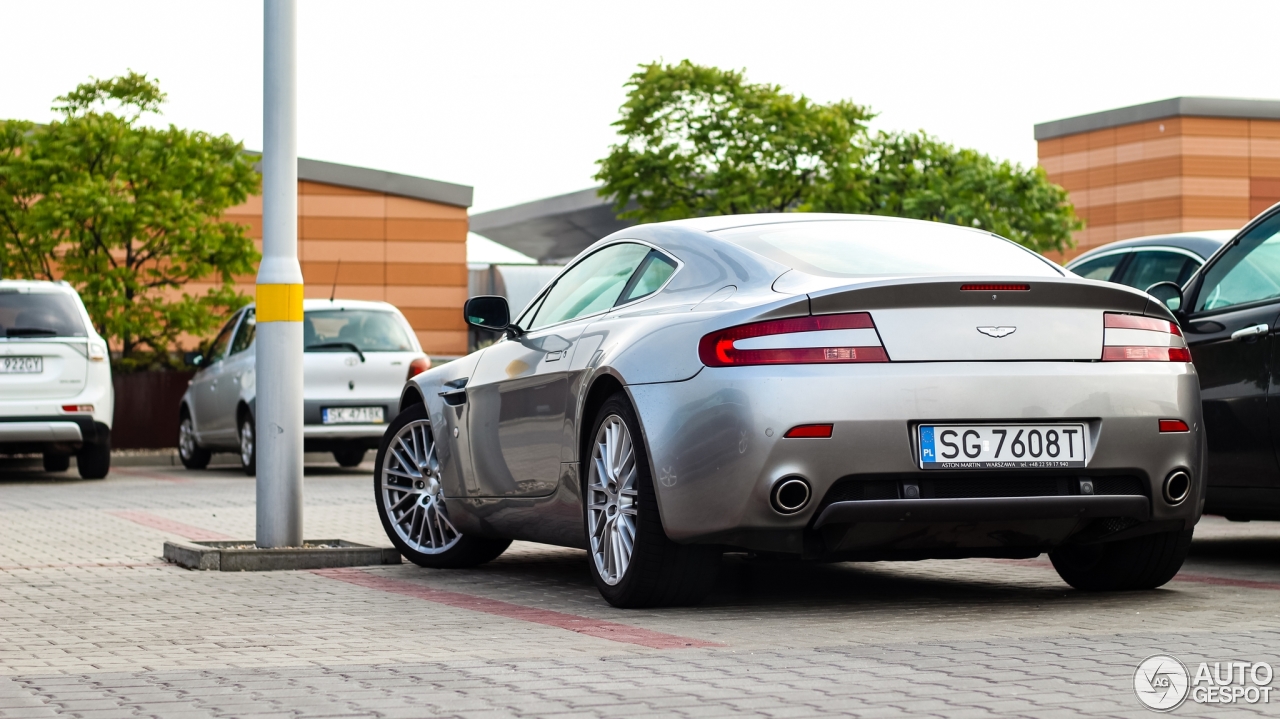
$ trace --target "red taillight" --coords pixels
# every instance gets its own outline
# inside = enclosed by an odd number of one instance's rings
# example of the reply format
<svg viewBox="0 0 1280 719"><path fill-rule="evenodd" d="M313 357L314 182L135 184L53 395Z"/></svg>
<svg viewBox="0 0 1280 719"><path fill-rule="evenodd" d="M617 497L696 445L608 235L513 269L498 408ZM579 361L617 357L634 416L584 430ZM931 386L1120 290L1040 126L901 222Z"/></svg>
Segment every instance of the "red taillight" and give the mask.
<svg viewBox="0 0 1280 719"><path fill-rule="evenodd" d="M1182 337L1181 329L1174 323L1161 319L1135 315L1112 313L1104 313L1104 328L1129 329L1134 329L1168 333Z"/></svg>
<svg viewBox="0 0 1280 719"><path fill-rule="evenodd" d="M1030 291L1030 284L1011 283L972 283L961 285L960 291Z"/></svg>
<svg viewBox="0 0 1280 719"><path fill-rule="evenodd" d="M867 313L810 316L760 322L727 328L704 336L699 343L699 355L702 362L711 367L782 364L882 362L890 361L877 335L871 316ZM806 339L805 333L839 331L843 330L869 330L869 332L838 337L826 336L815 342L812 338ZM774 346L754 348L738 348L734 343L761 337L773 337L776 341L764 343Z"/></svg>
<svg viewBox="0 0 1280 719"><path fill-rule="evenodd" d="M833 424L809 424L807 425L800 425L792 428L785 433L784 438L829 438L832 436Z"/></svg>
<svg viewBox="0 0 1280 719"><path fill-rule="evenodd" d="M94 409L93 405L87 404L82 405L63 405L61 408L63 412L70 413L92 413Z"/></svg>
<svg viewBox="0 0 1280 719"><path fill-rule="evenodd" d="M1114 346L1103 347L1102 361L1153 361L1176 362L1191 362L1190 351L1184 347Z"/></svg>
<svg viewBox="0 0 1280 719"><path fill-rule="evenodd" d="M1130 314L1104 313L1104 343L1101 361L1191 362L1191 355L1178 325L1163 319Z"/></svg>
<svg viewBox="0 0 1280 719"><path fill-rule="evenodd" d="M1159 431L1162 433L1184 433L1190 431L1189 427L1185 421L1174 419L1161 419L1159 422Z"/></svg>
<svg viewBox="0 0 1280 719"><path fill-rule="evenodd" d="M408 370L406 381L419 374L431 368L431 362L429 358L425 357L421 357L411 361Z"/></svg>

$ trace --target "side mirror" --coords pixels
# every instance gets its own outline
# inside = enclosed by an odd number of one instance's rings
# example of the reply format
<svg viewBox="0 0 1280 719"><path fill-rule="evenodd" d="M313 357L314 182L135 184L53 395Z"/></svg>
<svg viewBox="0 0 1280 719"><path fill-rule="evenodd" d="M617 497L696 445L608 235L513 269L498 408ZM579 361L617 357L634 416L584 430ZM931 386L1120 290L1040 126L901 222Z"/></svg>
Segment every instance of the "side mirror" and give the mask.
<svg viewBox="0 0 1280 719"><path fill-rule="evenodd" d="M1182 287L1174 282L1168 281L1164 281L1152 285L1146 289L1147 293L1163 303L1171 311L1176 312L1181 309L1182 299Z"/></svg>
<svg viewBox="0 0 1280 719"><path fill-rule="evenodd" d="M204 361L204 355L198 351L190 351L184 353L183 358L184 365L197 368L201 367Z"/></svg>
<svg viewBox="0 0 1280 719"><path fill-rule="evenodd" d="M509 307L506 299L501 296L477 296L467 300L464 306L464 318L467 324L478 328L495 331L507 330L510 326L511 321Z"/></svg>

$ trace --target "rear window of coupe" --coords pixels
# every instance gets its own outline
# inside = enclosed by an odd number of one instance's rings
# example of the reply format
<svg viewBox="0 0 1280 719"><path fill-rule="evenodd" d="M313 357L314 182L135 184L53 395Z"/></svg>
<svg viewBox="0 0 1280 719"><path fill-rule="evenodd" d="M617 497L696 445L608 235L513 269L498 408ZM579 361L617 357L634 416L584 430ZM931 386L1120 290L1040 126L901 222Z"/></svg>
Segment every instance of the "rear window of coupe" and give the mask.
<svg viewBox="0 0 1280 719"><path fill-rule="evenodd" d="M811 275L835 277L861 277L907 275L1007 275L1057 277L1064 276L1051 263L1025 248L993 235L939 223L851 220L847 221L806 221L755 226L718 231L715 235L775 261Z"/></svg>

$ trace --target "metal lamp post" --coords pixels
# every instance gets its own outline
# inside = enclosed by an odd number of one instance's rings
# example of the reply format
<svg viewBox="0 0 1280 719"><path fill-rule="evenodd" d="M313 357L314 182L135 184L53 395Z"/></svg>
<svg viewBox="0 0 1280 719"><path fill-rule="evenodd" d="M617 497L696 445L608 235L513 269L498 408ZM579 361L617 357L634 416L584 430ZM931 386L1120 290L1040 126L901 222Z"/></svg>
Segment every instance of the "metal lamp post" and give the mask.
<svg viewBox="0 0 1280 719"><path fill-rule="evenodd" d="M302 328L303 281L297 251L296 50L296 0L265 0L264 36L263 255L256 281L256 388L257 502L256 545L261 548L302 547L303 469L303 341Z"/></svg>

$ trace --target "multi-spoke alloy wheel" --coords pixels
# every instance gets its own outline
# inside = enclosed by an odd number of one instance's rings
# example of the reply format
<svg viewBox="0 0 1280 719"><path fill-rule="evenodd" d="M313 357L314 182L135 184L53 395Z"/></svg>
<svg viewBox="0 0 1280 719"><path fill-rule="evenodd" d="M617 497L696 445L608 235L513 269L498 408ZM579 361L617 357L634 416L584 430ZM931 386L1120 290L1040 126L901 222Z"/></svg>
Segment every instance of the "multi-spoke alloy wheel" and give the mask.
<svg viewBox="0 0 1280 719"><path fill-rule="evenodd" d="M441 553L453 547L462 536L449 520L440 479L440 465L430 425L425 419L411 422L400 429L392 439L383 458L382 479L383 504L391 524L402 541L412 549L425 554Z"/></svg>
<svg viewBox="0 0 1280 719"><path fill-rule="evenodd" d="M374 471L374 488L380 519L388 537L406 559L422 566L437 568L457 568L475 566L494 559L506 549L512 540L463 534L449 517L444 489L445 476L442 472L447 466L450 447L438 445L425 407L420 403L406 408L394 419L381 440Z"/></svg>
<svg viewBox="0 0 1280 719"><path fill-rule="evenodd" d="M592 555L600 576L608 585L616 585L625 575L635 547L637 524L636 456L631 436L624 421L618 415L609 415L599 428L593 447L588 485L588 522Z"/></svg>
<svg viewBox="0 0 1280 719"><path fill-rule="evenodd" d="M210 461L211 453L198 445L195 433L193 420L189 414L184 410L182 414L179 435L179 457L185 467L189 469L204 469Z"/></svg>
<svg viewBox="0 0 1280 719"><path fill-rule="evenodd" d="M247 415L241 421L239 428L239 451L242 468L246 475L256 475L256 437L254 420Z"/></svg>

